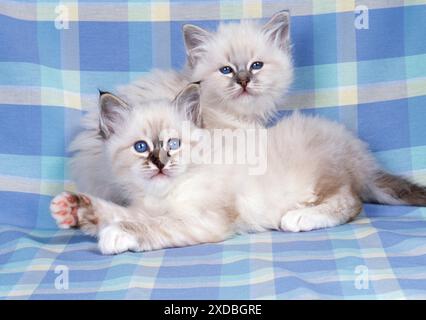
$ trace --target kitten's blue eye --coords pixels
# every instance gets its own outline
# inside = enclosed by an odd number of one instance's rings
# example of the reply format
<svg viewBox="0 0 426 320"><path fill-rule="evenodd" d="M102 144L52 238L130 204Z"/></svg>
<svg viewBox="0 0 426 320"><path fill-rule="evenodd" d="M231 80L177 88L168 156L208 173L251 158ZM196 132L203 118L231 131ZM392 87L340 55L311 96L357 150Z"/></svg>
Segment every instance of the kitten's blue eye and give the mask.
<svg viewBox="0 0 426 320"><path fill-rule="evenodd" d="M147 143L145 141L141 140L142 141L137 141L134 145L134 147L135 151L139 153L143 153L149 149L149 147Z"/></svg>
<svg viewBox="0 0 426 320"><path fill-rule="evenodd" d="M171 138L168 142L169 151L170 150L177 150L180 146L180 139L176 138Z"/></svg>
<svg viewBox="0 0 426 320"><path fill-rule="evenodd" d="M233 72L233 69L229 66L225 66L219 69L219 71L223 74L229 74Z"/></svg>
<svg viewBox="0 0 426 320"><path fill-rule="evenodd" d="M250 69L254 70L258 70L262 68L264 64L262 63L264 62L258 61L257 61L253 63L252 64L250 68Z"/></svg>

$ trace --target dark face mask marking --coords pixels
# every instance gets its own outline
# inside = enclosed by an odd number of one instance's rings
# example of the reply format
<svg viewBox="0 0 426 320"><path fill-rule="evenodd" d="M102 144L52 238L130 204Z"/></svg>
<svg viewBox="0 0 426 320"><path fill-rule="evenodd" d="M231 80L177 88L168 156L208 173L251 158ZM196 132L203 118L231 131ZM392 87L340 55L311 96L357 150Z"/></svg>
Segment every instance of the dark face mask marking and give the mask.
<svg viewBox="0 0 426 320"><path fill-rule="evenodd" d="M165 166L169 160L169 156L167 151L162 148L162 143L158 140L154 142L154 149L149 155L148 160L152 162L159 170L162 170Z"/></svg>
<svg viewBox="0 0 426 320"><path fill-rule="evenodd" d="M164 169L165 163L161 162L160 159L160 149L156 148L153 152L151 152L148 159L160 170Z"/></svg>

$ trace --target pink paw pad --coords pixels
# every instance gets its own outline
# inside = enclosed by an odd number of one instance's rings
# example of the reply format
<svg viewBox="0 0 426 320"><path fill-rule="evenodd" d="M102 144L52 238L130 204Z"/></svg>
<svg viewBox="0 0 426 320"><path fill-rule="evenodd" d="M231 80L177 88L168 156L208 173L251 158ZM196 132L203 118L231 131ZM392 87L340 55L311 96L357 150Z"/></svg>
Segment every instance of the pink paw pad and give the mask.
<svg viewBox="0 0 426 320"><path fill-rule="evenodd" d="M56 220L57 224L60 228L67 229L78 225L78 217L77 213L78 209L78 200L77 196L67 192L63 192L57 196L51 201L50 208L51 213L52 217Z"/></svg>

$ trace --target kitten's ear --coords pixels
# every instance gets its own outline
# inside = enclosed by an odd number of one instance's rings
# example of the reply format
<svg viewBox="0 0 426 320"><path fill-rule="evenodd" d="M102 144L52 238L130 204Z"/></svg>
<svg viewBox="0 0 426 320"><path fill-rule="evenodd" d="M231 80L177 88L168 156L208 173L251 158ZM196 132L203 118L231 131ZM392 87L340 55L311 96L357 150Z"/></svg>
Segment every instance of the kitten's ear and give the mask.
<svg viewBox="0 0 426 320"><path fill-rule="evenodd" d="M264 25L262 29L265 34L269 39L270 41L282 49L288 49L289 41L290 14L288 10L284 10L277 13L273 15L269 21Z"/></svg>
<svg viewBox="0 0 426 320"><path fill-rule="evenodd" d="M197 84L190 84L181 91L175 99L174 102L177 107L179 111L183 112L187 120L193 122L197 126L202 128L203 124L201 113L200 96L200 86Z"/></svg>
<svg viewBox="0 0 426 320"><path fill-rule="evenodd" d="M99 102L100 112L99 123L100 135L105 139L109 139L110 135L114 133L118 125L122 124L124 120L126 115L130 110L130 106L122 100L116 96L108 92L104 92L100 91Z"/></svg>
<svg viewBox="0 0 426 320"><path fill-rule="evenodd" d="M186 51L190 64L194 64L199 57L203 52L202 47L211 37L211 33L197 26L189 24L185 24L183 27L184 43L185 43Z"/></svg>

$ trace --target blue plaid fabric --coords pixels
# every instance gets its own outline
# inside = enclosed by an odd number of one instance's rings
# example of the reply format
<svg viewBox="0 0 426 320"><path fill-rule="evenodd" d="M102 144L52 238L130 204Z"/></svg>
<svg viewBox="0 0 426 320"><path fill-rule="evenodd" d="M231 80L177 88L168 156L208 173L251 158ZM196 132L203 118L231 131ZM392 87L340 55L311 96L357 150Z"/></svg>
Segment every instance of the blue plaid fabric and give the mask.
<svg viewBox="0 0 426 320"><path fill-rule="evenodd" d="M96 98L98 88L107 90L130 81L154 68L181 68L185 60L181 32L181 25L188 22L212 29L221 21L245 18L263 19L282 9L291 9L296 80L282 109L299 108L343 123L370 144L372 150L385 168L394 173L405 174L422 183L426 182L426 0L309 1L251 0L197 1L193 0L143 1L82 0L78 1L30 0L21 1L1 0L0 8L0 299L87 299L100 298L157 299L298 299L303 298L384 299L426 298L426 208L367 205L361 216L349 224L330 229L298 234L271 232L235 237L222 243L103 257L97 250L95 240L76 231L57 230L47 207L52 196L65 189L74 189L69 177L67 146L79 129L79 123L84 107ZM68 271L68 287L56 286L63 267Z"/></svg>

